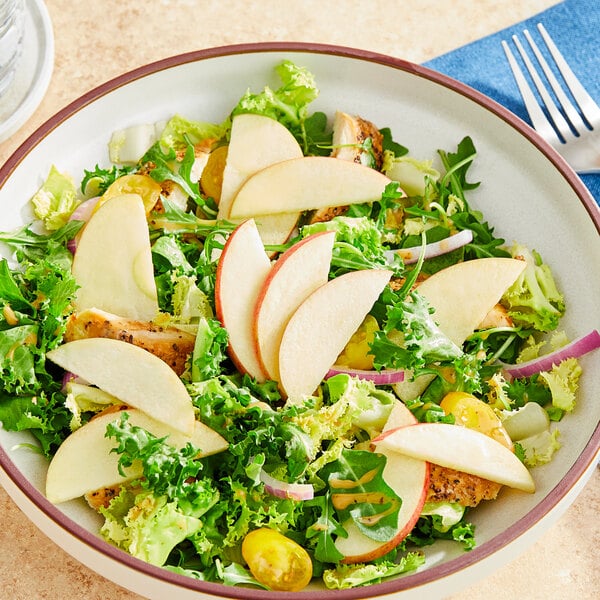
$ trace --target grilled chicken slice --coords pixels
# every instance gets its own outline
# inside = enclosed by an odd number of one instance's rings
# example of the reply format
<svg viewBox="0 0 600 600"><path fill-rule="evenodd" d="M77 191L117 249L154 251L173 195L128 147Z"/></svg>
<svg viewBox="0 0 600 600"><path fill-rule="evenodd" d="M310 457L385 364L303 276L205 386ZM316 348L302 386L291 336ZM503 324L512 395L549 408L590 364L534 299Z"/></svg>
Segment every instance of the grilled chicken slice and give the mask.
<svg viewBox="0 0 600 600"><path fill-rule="evenodd" d="M333 126L333 143L334 149L331 155L339 159L367 165L380 171L383 163L383 137L380 131L373 123L358 116L353 116L338 110L335 115ZM370 143L366 143L370 138Z"/></svg>
<svg viewBox="0 0 600 600"><path fill-rule="evenodd" d="M65 336L65 342L86 338L102 337L126 341L142 348L159 357L170 366L179 376L185 371L187 359L193 350L195 342L195 336L189 333L173 327L161 327L149 322L130 320L98 309L92 308L72 315L67 322Z"/></svg>
<svg viewBox="0 0 600 600"><path fill-rule="evenodd" d="M502 485L467 473L436 465L432 463L430 467L430 482L426 502L457 502L464 506L471 507L477 506L483 500L492 500L497 497Z"/></svg>
<svg viewBox="0 0 600 600"><path fill-rule="evenodd" d="M108 508L110 502L114 497L118 496L121 490L121 484L116 486L108 487L93 491L85 495L85 499L90 507L98 511L101 507Z"/></svg>
<svg viewBox="0 0 600 600"><path fill-rule="evenodd" d="M333 144L334 148L331 155L342 160L364 164L380 170L383 163L383 150L382 146L383 136L374 124L360 117L338 111L335 116L333 127ZM348 206L329 207L313 211L308 223L326 222L347 212ZM364 144L368 139L372 140L369 145Z"/></svg>
<svg viewBox="0 0 600 600"><path fill-rule="evenodd" d="M503 305L498 303L491 309L483 320L478 326L478 329L489 329L499 327L513 327L513 322L507 310Z"/></svg>

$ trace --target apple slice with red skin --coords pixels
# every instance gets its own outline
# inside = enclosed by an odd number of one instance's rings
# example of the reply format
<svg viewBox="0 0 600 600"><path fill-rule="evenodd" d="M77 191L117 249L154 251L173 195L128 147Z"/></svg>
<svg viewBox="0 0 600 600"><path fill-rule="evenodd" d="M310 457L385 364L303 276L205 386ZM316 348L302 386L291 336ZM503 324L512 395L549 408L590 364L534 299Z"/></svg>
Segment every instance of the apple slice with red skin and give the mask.
<svg viewBox="0 0 600 600"><path fill-rule="evenodd" d="M316 289L327 283L331 260L335 232L321 232L312 235L295 244L281 255L270 271L259 294L255 309L254 328L254 339L259 359L269 378L279 382L279 350L284 329L292 315L301 303Z"/></svg>
<svg viewBox="0 0 600 600"><path fill-rule="evenodd" d="M215 288L215 305L217 317L229 334L228 352L231 359L240 372L248 374L260 382L264 382L267 376L260 363L256 350L253 333L254 310L260 291L271 268L271 263L264 249L260 236L253 219L249 219L237 227L230 235L223 249L217 268Z"/></svg>
<svg viewBox="0 0 600 600"><path fill-rule="evenodd" d="M419 518L427 496L429 481L429 462L402 455L384 446L380 446L375 450L384 455L387 461L383 471L383 478L402 500L402 504L398 514L397 532L391 539L385 542L376 541L364 535L352 521L343 523L349 537L338 537L335 542L335 546L344 556L341 562L349 564L368 562L380 557L391 551L411 532ZM384 432L403 426L416 424L417 420L405 405L398 401L394 405L383 430Z"/></svg>
<svg viewBox="0 0 600 600"><path fill-rule="evenodd" d="M378 451L386 447L390 450L407 456L434 463L438 465L475 475L491 481L530 493L535 492L535 484L529 471L512 451L496 440L476 430L460 426L442 423L419 423L384 432L373 441Z"/></svg>
<svg viewBox="0 0 600 600"><path fill-rule="evenodd" d="M304 300L293 314L285 327L279 351L280 382L283 394L293 401L313 393L325 376L353 334L362 322L392 275L391 271L380 269L371 269L350 272L331 280L317 289Z"/></svg>

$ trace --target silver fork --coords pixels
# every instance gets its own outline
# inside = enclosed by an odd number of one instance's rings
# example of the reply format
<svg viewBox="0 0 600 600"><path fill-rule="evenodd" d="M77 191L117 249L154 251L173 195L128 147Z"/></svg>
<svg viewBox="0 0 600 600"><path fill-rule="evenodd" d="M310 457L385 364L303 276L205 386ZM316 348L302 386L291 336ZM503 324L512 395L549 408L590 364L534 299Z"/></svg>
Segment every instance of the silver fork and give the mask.
<svg viewBox="0 0 600 600"><path fill-rule="evenodd" d="M528 30L523 32L546 78L546 85L525 50L516 34L511 37L521 56L542 101L540 104L505 40L501 42L533 125L537 132L563 156L576 172L583 173L600 173L600 107L590 96L575 75L541 23L537 27L569 92L565 91L557 79ZM554 94L554 98L547 89L548 82Z"/></svg>

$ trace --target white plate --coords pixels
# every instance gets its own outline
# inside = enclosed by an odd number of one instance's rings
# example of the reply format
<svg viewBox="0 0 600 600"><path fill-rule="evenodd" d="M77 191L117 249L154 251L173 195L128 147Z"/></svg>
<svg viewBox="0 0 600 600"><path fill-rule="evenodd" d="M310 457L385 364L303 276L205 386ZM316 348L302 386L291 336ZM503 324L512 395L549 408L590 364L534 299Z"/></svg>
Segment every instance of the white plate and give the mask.
<svg viewBox="0 0 600 600"><path fill-rule="evenodd" d="M42 101L48 87L52 74L54 62L54 40L52 26L47 8L42 0L25 0L23 52L18 62L15 77L6 94L0 98L0 142L7 139L21 127L34 112Z"/></svg>
<svg viewBox="0 0 600 600"><path fill-rule="evenodd" d="M331 114L337 109L362 115L381 127L390 126L397 140L410 148L415 157L432 158L438 148L451 149L467 134L472 137L479 153L470 178L484 182L469 198L496 227L496 233L510 241L517 239L538 250L553 268L569 306L564 326L572 338L600 326L597 304L600 293L600 217L595 202L577 176L556 153L510 113L478 93L446 77L396 59L350 49L304 44L277 43L212 49L165 60L124 75L82 97L42 126L0 170L0 230L10 229L27 219L25 205L53 164L77 178L98 162L108 165L107 142L112 131L132 124L158 122L177 112L192 119L221 122L247 88L258 90L266 83L277 84L273 67L286 57L314 72L322 94L311 108ZM469 515L477 528L478 548L468 553L437 543L429 553L428 567L423 571L366 588L331 592L310 590L294 594L295 599L352 598L390 594L405 597L441 597L457 591L494 570L521 552L555 522L580 491L592 471L600 446L600 379L591 375L600 368L600 352L584 357L578 409L561 424L563 446L552 463L533 471L538 490L534 496L504 490L500 500L480 507ZM147 565L102 542L95 534L97 522L81 501L54 507L42 495L45 463L33 454L12 448L28 436L0 431L0 480L23 511L54 541L86 565L128 589L148 597L198 598L203 597L273 598L271 593L202 583Z"/></svg>

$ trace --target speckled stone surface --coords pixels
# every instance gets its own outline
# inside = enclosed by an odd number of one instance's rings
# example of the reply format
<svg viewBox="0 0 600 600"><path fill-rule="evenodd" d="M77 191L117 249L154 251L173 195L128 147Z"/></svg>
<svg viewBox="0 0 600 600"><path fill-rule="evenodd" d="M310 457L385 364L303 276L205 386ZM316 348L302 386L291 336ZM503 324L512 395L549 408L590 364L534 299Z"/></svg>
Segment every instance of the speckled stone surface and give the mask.
<svg viewBox="0 0 600 600"><path fill-rule="evenodd" d="M307 41L345 45L384 53L419 63L522 20L556 3L549 0L420 0L385 1L371 0L264 0L256 3L243 0L152 0L142 3L125 0L49 0L47 4L53 23L56 48L54 73L45 99L27 123L0 147L0 163L4 162L23 140L50 116L88 90L125 71L168 56L207 47L258 41ZM503 598L534 600L600 598L600 470L596 470L578 498L552 528L520 556L454 598L477 600ZM100 600L111 599L132 600L140 598L85 568L37 530L0 487L0 597L4 600Z"/></svg>

